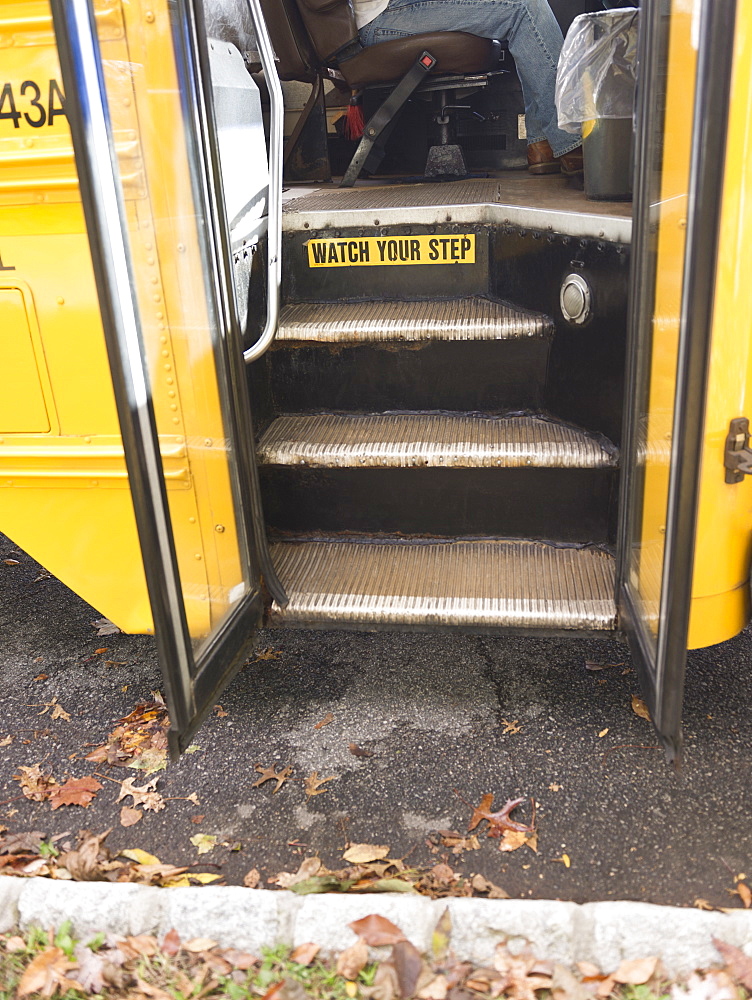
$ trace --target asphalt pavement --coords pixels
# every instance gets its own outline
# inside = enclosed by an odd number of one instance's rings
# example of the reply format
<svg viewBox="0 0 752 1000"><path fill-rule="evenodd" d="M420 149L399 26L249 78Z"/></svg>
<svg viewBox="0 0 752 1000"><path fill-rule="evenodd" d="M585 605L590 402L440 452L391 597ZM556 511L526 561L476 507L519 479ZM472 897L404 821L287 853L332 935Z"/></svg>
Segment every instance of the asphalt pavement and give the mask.
<svg viewBox="0 0 752 1000"><path fill-rule="evenodd" d="M116 721L162 686L153 638L146 636L97 636L93 623L100 615L0 535L0 822L12 833L36 829L51 834L112 828L110 847L140 847L175 865L198 861L192 838L199 832L218 836L216 848L202 856L235 885L255 866L263 885L280 870L295 871L303 857L317 853L330 868L338 868L346 843L389 844L392 855L422 866L442 860L425 842L440 830L465 831L472 809L489 792L498 810L508 798L532 797L537 801L538 849L500 853L497 840L480 837L480 849L446 857L460 874L481 873L515 898L556 898L578 902L621 899L690 906L699 898L715 906L741 906L732 875L752 872L752 670L752 632L689 655L685 707L686 760L680 775L666 765L650 724L632 711L631 698L640 691L626 645L612 640L272 630L259 634L254 654L194 739L195 750L155 776L167 807L127 829L119 825L118 785L109 781L88 808L28 801L13 778L20 765L45 764L59 781L100 771L120 780L143 773L84 761L92 745L103 744ZM255 788L256 765L294 768L290 779L274 795L271 782ZM306 796L303 780L313 771L329 780L322 795ZM51 720L53 697L71 717ZM610 664L601 671L586 670L585 661ZM372 754L356 757L349 744Z"/></svg>

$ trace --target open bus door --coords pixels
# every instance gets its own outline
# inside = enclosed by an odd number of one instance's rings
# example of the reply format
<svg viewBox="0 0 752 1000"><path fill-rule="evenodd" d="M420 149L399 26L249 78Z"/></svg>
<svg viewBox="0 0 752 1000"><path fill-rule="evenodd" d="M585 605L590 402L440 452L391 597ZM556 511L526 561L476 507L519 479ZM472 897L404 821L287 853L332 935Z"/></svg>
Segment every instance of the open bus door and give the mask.
<svg viewBox="0 0 752 1000"><path fill-rule="evenodd" d="M65 88L67 105L130 486L172 727L171 750L180 752L243 660L263 610L262 580L278 602L286 600L267 555L255 470L240 317L242 298L232 259L255 250L266 229L266 157L261 143L264 176L253 178L260 165L245 158L239 166L247 184L240 213L232 202L232 181L223 184L216 117L207 76L221 88L250 87L239 50L227 45L216 75L209 42L191 4L155 4L143 11L84 0L53 0L53 18ZM249 133L242 121L230 121L228 133L240 155ZM181 458L181 475L175 478L169 457ZM236 248L238 218L246 218L246 228Z"/></svg>
<svg viewBox="0 0 752 1000"><path fill-rule="evenodd" d="M670 761L680 762L682 746L681 716L690 613L718 245L732 62L730 48L734 38L735 0L706 0L693 4L652 0L641 7L633 255L630 301L630 354L628 361L617 595L621 626L628 635L652 718Z"/></svg>

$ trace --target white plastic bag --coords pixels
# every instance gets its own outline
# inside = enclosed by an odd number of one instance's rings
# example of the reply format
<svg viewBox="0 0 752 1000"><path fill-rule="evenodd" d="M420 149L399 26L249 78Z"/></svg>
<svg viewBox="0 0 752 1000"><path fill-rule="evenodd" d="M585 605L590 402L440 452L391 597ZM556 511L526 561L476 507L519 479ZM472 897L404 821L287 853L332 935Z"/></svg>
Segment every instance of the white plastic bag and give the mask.
<svg viewBox="0 0 752 1000"><path fill-rule="evenodd" d="M583 122L598 118L631 118L633 113L636 59L638 8L633 7L579 15L574 19L567 34L558 63L556 95L559 128L572 133L580 133Z"/></svg>

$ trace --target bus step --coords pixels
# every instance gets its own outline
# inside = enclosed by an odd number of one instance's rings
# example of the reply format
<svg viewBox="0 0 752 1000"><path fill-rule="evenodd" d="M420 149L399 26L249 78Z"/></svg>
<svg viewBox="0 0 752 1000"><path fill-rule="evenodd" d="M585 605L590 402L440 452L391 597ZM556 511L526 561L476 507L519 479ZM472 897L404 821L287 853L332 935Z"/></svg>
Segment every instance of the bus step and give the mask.
<svg viewBox="0 0 752 1000"><path fill-rule="evenodd" d="M460 414L349 414L285 415L274 420L263 435L257 449L260 464L336 468L493 467L512 468L536 467L555 468L604 468L618 465L617 449L606 439L549 419L528 415L494 417Z"/></svg>
<svg viewBox="0 0 752 1000"><path fill-rule="evenodd" d="M412 301L309 302L285 305L281 312L277 341L305 341L359 344L366 342L445 340L508 340L524 338L552 338L554 331L553 321L545 315L481 297Z"/></svg>
<svg viewBox="0 0 752 1000"><path fill-rule="evenodd" d="M614 597L614 559L608 552L592 547L563 547L532 541L410 541L398 540L344 541L334 538L311 541L279 541L272 546L272 558L290 599L284 610L272 603L269 625L349 625L421 626L432 625L503 628L613 630L617 624Z"/></svg>

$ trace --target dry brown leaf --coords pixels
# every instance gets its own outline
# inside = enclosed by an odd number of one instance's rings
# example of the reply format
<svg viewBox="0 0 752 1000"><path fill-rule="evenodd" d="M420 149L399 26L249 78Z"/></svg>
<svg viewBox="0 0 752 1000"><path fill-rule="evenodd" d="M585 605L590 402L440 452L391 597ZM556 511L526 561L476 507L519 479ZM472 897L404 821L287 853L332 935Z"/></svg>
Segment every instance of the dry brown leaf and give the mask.
<svg viewBox="0 0 752 1000"><path fill-rule="evenodd" d="M355 980L367 963L368 959L368 946L361 937L355 943L346 949L339 955L336 966L336 973L349 980Z"/></svg>
<svg viewBox="0 0 752 1000"><path fill-rule="evenodd" d="M213 707L217 717L219 718L223 717L227 717L229 714L223 707L221 704L217 704Z"/></svg>
<svg viewBox="0 0 752 1000"><path fill-rule="evenodd" d="M736 886L736 891L742 901L744 908L749 909L752 905L752 891L744 881L739 881Z"/></svg>
<svg viewBox="0 0 752 1000"><path fill-rule="evenodd" d="M425 985L417 990L416 995L420 1000L445 1000L449 989L447 979L444 974L439 974L430 979Z"/></svg>
<svg viewBox="0 0 752 1000"><path fill-rule="evenodd" d="M159 777L152 778L145 785L138 787L134 785L136 778L131 777L120 783L121 789L116 801L120 802L124 797L131 796L133 801L133 807L141 805L147 810L157 812L165 808L165 803L162 795L155 790Z"/></svg>
<svg viewBox="0 0 752 1000"><path fill-rule="evenodd" d="M161 945L161 949L164 954L169 957L174 957L180 949L181 945L181 941L180 936L176 929L173 928L168 931L163 940Z"/></svg>
<svg viewBox="0 0 752 1000"><path fill-rule="evenodd" d="M531 798L532 811L531 825L526 825L510 819L511 813L524 802L525 798L509 799L499 812L491 812L493 793L486 793L477 807L473 807L470 803L466 803L474 810L467 828L468 832L472 831L484 819L488 821L489 825L487 833L488 837L501 837L505 831L515 831L521 833L535 833L535 802Z"/></svg>
<svg viewBox="0 0 752 1000"><path fill-rule="evenodd" d="M256 868L252 868L244 877L243 881L243 885L249 888L257 888L261 878L260 872Z"/></svg>
<svg viewBox="0 0 752 1000"><path fill-rule="evenodd" d="M13 776L13 780L19 781L24 796L33 801L42 801L50 795L53 788L57 787L57 783L50 773L42 773L41 764L36 764L30 767L19 766L19 774Z"/></svg>
<svg viewBox="0 0 752 1000"><path fill-rule="evenodd" d="M57 947L50 947L34 958L24 971L17 988L17 996L22 997L32 993L39 993L45 997L50 997L59 990L64 993L69 989L79 989L80 985L75 981L68 978L66 973L77 966L77 962L68 960L63 950Z"/></svg>
<svg viewBox="0 0 752 1000"><path fill-rule="evenodd" d="M601 973L599 967L592 963L586 961L576 962L576 966L582 977L583 981L591 980L595 979L599 980L605 978Z"/></svg>
<svg viewBox="0 0 752 1000"><path fill-rule="evenodd" d="M385 858L389 855L390 847L386 845L358 844L351 844L343 854L343 859L353 864L365 864L375 861L379 861Z"/></svg>
<svg viewBox="0 0 752 1000"><path fill-rule="evenodd" d="M499 849L502 852L512 852L527 844L527 834L517 831L505 830L500 840Z"/></svg>
<svg viewBox="0 0 752 1000"><path fill-rule="evenodd" d="M609 732L609 728L607 727L598 732L598 738L602 738L606 736Z"/></svg>
<svg viewBox="0 0 752 1000"><path fill-rule="evenodd" d="M631 695L631 706L634 713L640 717L648 721L651 721L650 713L647 705L643 699L637 695Z"/></svg>
<svg viewBox="0 0 752 1000"><path fill-rule="evenodd" d="M21 936L10 936L5 943L5 949L7 953L15 953L26 950L26 942Z"/></svg>
<svg viewBox="0 0 752 1000"><path fill-rule="evenodd" d="M370 946L375 947L393 945L403 940L405 936L398 926L383 916L376 914L370 914L348 924L351 929Z"/></svg>
<svg viewBox="0 0 752 1000"><path fill-rule="evenodd" d="M569 969L557 963L554 967L551 979L551 988L552 1000L589 1000L591 993L574 975Z"/></svg>
<svg viewBox="0 0 752 1000"><path fill-rule="evenodd" d="M61 806L80 806L86 808L96 796L103 786L92 775L81 778L71 778L63 784L54 788L49 797L51 808L55 810Z"/></svg>
<svg viewBox="0 0 752 1000"><path fill-rule="evenodd" d="M554 792L557 792L561 790L563 786L557 783L553 782L549 784L548 789Z"/></svg>
<svg viewBox="0 0 752 1000"><path fill-rule="evenodd" d="M409 940L404 939L395 943L392 949L391 961L396 970L400 993L403 998L413 997L416 991L417 984L423 967L422 959L419 951Z"/></svg>
<svg viewBox="0 0 752 1000"><path fill-rule="evenodd" d="M515 719L509 722L506 718L502 718L501 723L503 726L502 735L509 734L515 734L521 732L521 726L518 719Z"/></svg>
<svg viewBox="0 0 752 1000"><path fill-rule="evenodd" d="M57 699L54 697L48 707L53 709L52 710L50 717L53 720L60 718L64 719L66 721L71 721L71 717L69 713L65 711L61 705L57 703Z"/></svg>
<svg viewBox="0 0 752 1000"><path fill-rule="evenodd" d="M711 941L722 956L726 964L727 970L735 979L748 990L752 990L752 959L737 947L728 944L714 937Z"/></svg>
<svg viewBox="0 0 752 1000"><path fill-rule="evenodd" d="M321 945L309 942L297 946L292 952L290 956L291 961L306 966L312 962L320 950Z"/></svg>
<svg viewBox="0 0 752 1000"><path fill-rule="evenodd" d="M124 827L129 827L134 825L142 819L143 814L140 810L126 806L122 806L120 814L120 824Z"/></svg>
<svg viewBox="0 0 752 1000"><path fill-rule="evenodd" d="M693 906L701 910L710 911L714 910L714 906L705 899L700 897L699 897L694 900Z"/></svg>
<svg viewBox="0 0 752 1000"><path fill-rule="evenodd" d="M286 767L278 772L275 772L274 766L265 769L260 763L255 765L255 770L262 776L252 783L252 787L257 787L270 780L276 781L276 785L273 791L274 795L290 777L294 769L290 766Z"/></svg>
<svg viewBox="0 0 752 1000"><path fill-rule="evenodd" d="M332 712L328 712L319 722L314 725L314 729L318 730L322 728L331 723L334 719Z"/></svg>
<svg viewBox="0 0 752 1000"><path fill-rule="evenodd" d="M399 995L399 987L396 970L390 961L386 961L379 964L375 974L373 986L368 988L362 988L360 992L370 1000L392 1000Z"/></svg>
<svg viewBox="0 0 752 1000"><path fill-rule="evenodd" d="M282 650L275 650L269 647L270 648L265 648L256 652L255 660L254 662L269 660L275 660L280 658L282 654Z"/></svg>
<svg viewBox="0 0 752 1000"><path fill-rule="evenodd" d="M138 991L150 1000L174 1000L173 996L160 988L152 985L138 977L136 979Z"/></svg>
<svg viewBox="0 0 752 1000"><path fill-rule="evenodd" d="M8 566L15 566L20 565L20 561L15 559L9 558L3 560L4 564Z"/></svg>
<svg viewBox="0 0 752 1000"><path fill-rule="evenodd" d="M354 743L349 743L348 746L349 752L354 756L360 758L369 758L375 756L374 752L360 747Z"/></svg>
<svg viewBox="0 0 752 1000"><path fill-rule="evenodd" d="M260 961L258 957L246 952L233 948L227 948L222 951L222 957L235 968L243 971L247 971Z"/></svg>
<svg viewBox="0 0 752 1000"><path fill-rule="evenodd" d="M317 771L313 771L305 780L304 786L305 792L308 797L325 793L329 790L319 787L330 780L335 780L336 776L331 776L319 779Z"/></svg>
<svg viewBox="0 0 752 1000"><path fill-rule="evenodd" d="M217 946L217 942L212 939L204 937L200 937L191 939L183 944L183 948L188 951L195 954L205 951L209 951Z"/></svg>
<svg viewBox="0 0 752 1000"><path fill-rule="evenodd" d="M603 1000L611 995L616 987L616 982L612 975L601 980L596 989L596 997L600 998L600 1000Z"/></svg>
<svg viewBox="0 0 752 1000"><path fill-rule="evenodd" d="M643 958L623 961L615 972L610 975L617 983L628 985L643 985L654 975L658 960L657 956Z"/></svg>
<svg viewBox="0 0 752 1000"><path fill-rule="evenodd" d="M321 866L321 860L315 856L304 859L296 873L282 872L278 873L275 880L278 885L282 888L287 888L314 876L318 873Z"/></svg>
<svg viewBox="0 0 752 1000"><path fill-rule="evenodd" d="M501 888L490 881L480 874L475 874L471 880L471 885L474 891L478 892L487 893L488 899L507 899L511 897Z"/></svg>

